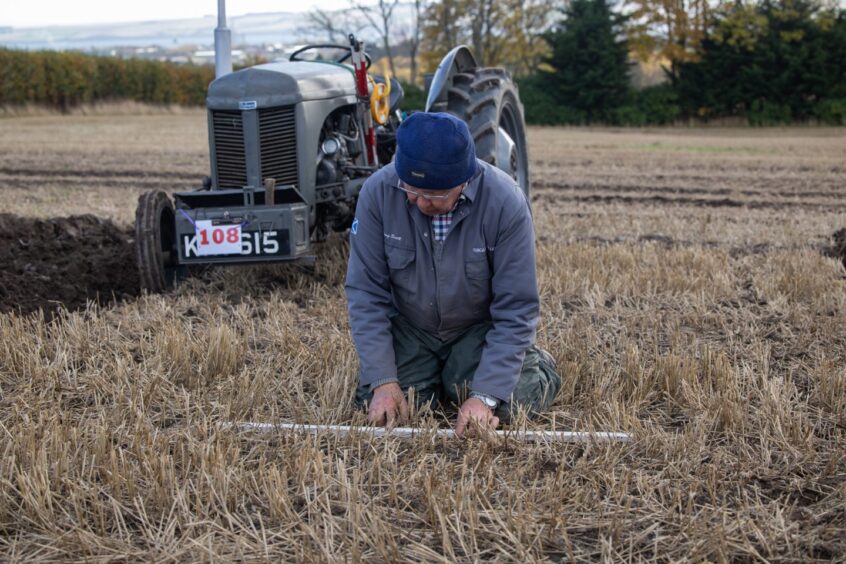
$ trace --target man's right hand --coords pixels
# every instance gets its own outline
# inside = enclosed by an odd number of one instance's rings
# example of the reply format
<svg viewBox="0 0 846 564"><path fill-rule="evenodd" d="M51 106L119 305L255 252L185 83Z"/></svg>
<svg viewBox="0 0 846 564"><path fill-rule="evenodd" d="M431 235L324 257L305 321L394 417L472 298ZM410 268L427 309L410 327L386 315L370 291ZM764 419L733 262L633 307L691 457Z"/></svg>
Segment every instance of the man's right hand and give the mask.
<svg viewBox="0 0 846 564"><path fill-rule="evenodd" d="M373 395L368 412L368 422L374 425L393 427L397 419L397 414L402 419L408 418L408 404L398 383L392 382L380 386L373 390Z"/></svg>

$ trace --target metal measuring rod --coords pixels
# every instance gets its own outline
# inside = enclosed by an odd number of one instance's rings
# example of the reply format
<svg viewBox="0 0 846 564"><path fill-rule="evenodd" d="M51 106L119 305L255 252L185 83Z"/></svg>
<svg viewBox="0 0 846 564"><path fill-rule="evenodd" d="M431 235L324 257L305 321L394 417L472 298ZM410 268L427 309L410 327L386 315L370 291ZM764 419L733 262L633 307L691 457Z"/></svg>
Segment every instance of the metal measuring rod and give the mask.
<svg viewBox="0 0 846 564"><path fill-rule="evenodd" d="M325 433L345 436L356 434L379 437L411 438L424 435L436 438L456 438L454 429L431 429L407 427L384 428L380 427L315 424L246 422L220 422L219 427L236 431L266 433L289 432L307 434L321 434ZM497 430L493 432L497 437L531 443L568 443L591 442L629 442L633 439L630 434L622 432L566 431Z"/></svg>

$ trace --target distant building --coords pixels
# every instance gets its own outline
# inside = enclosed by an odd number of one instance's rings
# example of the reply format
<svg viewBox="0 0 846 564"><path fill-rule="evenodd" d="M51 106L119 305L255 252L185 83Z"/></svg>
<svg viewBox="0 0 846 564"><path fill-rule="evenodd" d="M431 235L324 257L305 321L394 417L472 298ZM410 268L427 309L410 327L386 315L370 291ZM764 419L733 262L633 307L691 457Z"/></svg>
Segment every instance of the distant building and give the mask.
<svg viewBox="0 0 846 564"><path fill-rule="evenodd" d="M190 62L197 65L210 64L214 64L215 60L215 50L196 50L190 57ZM231 54L233 64L239 64L244 62L246 58L244 50L234 49Z"/></svg>

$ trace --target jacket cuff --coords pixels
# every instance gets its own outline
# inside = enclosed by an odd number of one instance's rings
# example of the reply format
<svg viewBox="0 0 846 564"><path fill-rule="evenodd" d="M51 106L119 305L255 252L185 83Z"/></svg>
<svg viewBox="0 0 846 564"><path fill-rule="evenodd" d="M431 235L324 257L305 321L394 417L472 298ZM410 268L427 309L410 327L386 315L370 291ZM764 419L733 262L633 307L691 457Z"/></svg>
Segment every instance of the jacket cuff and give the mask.
<svg viewBox="0 0 846 564"><path fill-rule="evenodd" d="M511 397L510 393L504 398L501 387L493 386L486 382L473 382L471 385L471 394L477 394L487 396L497 400L503 403L510 403Z"/></svg>
<svg viewBox="0 0 846 564"><path fill-rule="evenodd" d="M492 396L488 394L476 391L472 391L468 397L475 398L482 400L488 407L491 407L488 402L492 402L496 404L490 409L496 409L503 402L499 398Z"/></svg>
<svg viewBox="0 0 846 564"><path fill-rule="evenodd" d="M386 378L379 379L371 383L369 388L372 393L377 387L382 385L394 382L398 383L400 381L395 377L390 377Z"/></svg>

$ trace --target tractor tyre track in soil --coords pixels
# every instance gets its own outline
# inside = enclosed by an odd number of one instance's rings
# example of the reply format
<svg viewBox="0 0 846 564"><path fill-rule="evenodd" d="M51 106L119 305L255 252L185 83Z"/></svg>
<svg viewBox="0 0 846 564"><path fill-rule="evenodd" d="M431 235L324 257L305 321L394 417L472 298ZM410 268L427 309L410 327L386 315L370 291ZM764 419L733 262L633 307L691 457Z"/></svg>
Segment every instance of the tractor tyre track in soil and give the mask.
<svg viewBox="0 0 846 564"><path fill-rule="evenodd" d="M0 312L17 311L21 313L29 313L41 309L50 317L61 305L73 310L84 308L90 300L105 304L138 296L140 292L130 233L109 221L86 215L40 220L20 217L12 214L0 214L0 261L3 265L0 275Z"/></svg>

